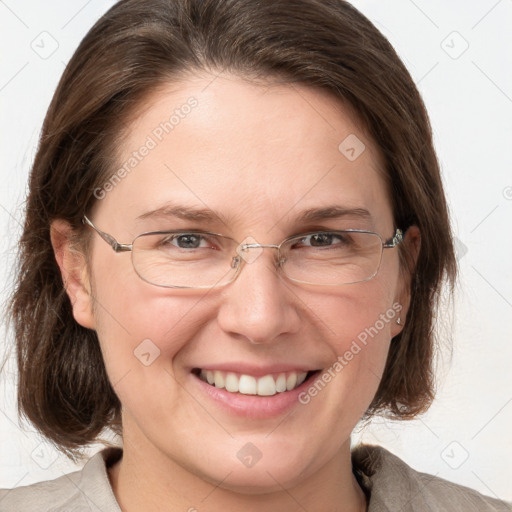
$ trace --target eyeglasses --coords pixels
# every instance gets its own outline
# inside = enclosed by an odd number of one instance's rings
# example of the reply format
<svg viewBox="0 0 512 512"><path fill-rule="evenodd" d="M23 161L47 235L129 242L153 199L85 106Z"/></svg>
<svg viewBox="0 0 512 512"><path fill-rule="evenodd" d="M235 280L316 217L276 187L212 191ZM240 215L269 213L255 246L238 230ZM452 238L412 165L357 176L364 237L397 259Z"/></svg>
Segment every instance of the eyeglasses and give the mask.
<svg viewBox="0 0 512 512"><path fill-rule="evenodd" d="M170 288L211 288L223 286L235 280L245 263L252 263L266 247L277 249L276 266L292 281L306 284L332 286L357 283L370 280L378 273L384 249L395 248L403 239L403 232L397 228L392 238L384 242L379 234L369 231L353 229L334 231L315 231L289 237L278 245L257 243L254 239L247 239L242 243L221 234L201 231L180 230L147 232L138 235L131 244L119 244L113 237L97 228L85 215L81 221L95 230L117 253L131 251L132 263L136 272L141 279L153 285ZM259 249L251 254L248 249Z"/></svg>

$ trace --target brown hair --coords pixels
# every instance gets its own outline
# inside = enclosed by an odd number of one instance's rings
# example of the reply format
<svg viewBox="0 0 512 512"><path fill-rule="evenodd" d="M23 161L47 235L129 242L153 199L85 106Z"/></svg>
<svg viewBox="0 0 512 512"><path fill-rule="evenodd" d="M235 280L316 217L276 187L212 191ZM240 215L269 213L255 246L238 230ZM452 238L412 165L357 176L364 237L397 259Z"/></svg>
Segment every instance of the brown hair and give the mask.
<svg viewBox="0 0 512 512"><path fill-rule="evenodd" d="M31 171L24 229L21 241L16 287L9 307L15 333L19 374L18 409L50 440L71 457L96 438L106 426L120 432L120 403L108 379L95 331L80 326L74 319L50 240L50 222L56 218L68 221L80 237L84 237L81 217L96 202L94 192L116 168L113 155L134 111L152 91L192 70L225 70L253 80L297 82L326 90L353 108L384 157L390 188L395 225L403 229L416 224L421 231L421 249L411 281L411 302L404 328L392 343L382 381L367 414L384 413L403 418L413 417L427 408L433 397L433 358L434 348L433 317L444 277L455 278L456 267L446 204L426 110L410 75L385 37L355 8L341 0L124 0L113 6L86 35L65 70L46 115L36 157Z"/></svg>

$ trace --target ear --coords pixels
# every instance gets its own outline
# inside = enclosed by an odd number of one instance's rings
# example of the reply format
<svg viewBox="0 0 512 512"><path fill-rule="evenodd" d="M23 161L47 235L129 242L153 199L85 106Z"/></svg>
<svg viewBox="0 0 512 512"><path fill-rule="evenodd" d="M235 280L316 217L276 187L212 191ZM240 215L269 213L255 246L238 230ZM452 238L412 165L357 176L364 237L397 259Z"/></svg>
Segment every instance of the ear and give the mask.
<svg viewBox="0 0 512 512"><path fill-rule="evenodd" d="M393 322L391 330L392 338L402 331L405 323L408 310L409 310L411 297L411 287L412 277L414 273L421 246L421 235L418 227L414 225L408 228L405 234L404 239L401 244L403 246L402 250L403 254L400 258L400 282L397 288L397 294L395 298L394 304L401 304L401 309L397 313L396 320L400 319L400 324Z"/></svg>
<svg viewBox="0 0 512 512"><path fill-rule="evenodd" d="M90 282L85 257L73 244L73 230L71 226L68 222L61 219L57 219L52 222L50 228L50 233L51 241L57 263L59 267L64 285L72 305L74 318L81 325L86 328L95 329L95 324L92 305L92 299Z"/></svg>

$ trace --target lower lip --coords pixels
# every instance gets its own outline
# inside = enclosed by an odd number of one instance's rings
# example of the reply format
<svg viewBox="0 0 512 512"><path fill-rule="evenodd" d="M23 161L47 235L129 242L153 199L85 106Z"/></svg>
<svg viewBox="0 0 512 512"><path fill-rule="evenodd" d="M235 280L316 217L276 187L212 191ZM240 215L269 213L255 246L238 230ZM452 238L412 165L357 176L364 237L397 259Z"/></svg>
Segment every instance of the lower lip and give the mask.
<svg viewBox="0 0 512 512"><path fill-rule="evenodd" d="M275 417L287 412L295 406L303 406L298 400L299 395L313 384L320 372L316 372L299 386L293 390L279 393L272 396L247 395L239 393L232 393L227 391L223 388L217 388L200 379L196 374L189 373L195 384L199 387L200 391L213 401L220 407L232 415L253 419Z"/></svg>

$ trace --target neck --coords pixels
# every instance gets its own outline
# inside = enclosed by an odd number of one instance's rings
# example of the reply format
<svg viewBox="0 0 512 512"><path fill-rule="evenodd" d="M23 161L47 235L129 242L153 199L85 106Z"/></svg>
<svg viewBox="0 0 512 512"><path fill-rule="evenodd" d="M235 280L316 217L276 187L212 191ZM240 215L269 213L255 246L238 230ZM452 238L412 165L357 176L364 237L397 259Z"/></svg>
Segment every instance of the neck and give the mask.
<svg viewBox="0 0 512 512"><path fill-rule="evenodd" d="M109 478L114 493L123 512L140 512L150 510L157 512L201 512L205 510L216 512L228 510L243 510L247 512L277 512L303 510L311 512L360 512L366 510L366 499L353 474L350 453L350 440L323 466L303 480L296 480L297 483L284 487L274 480L275 485L260 491L252 489L242 492L229 487L229 474L219 481L214 482L181 465L147 441L131 438L124 433L123 438L123 457L109 469Z"/></svg>

